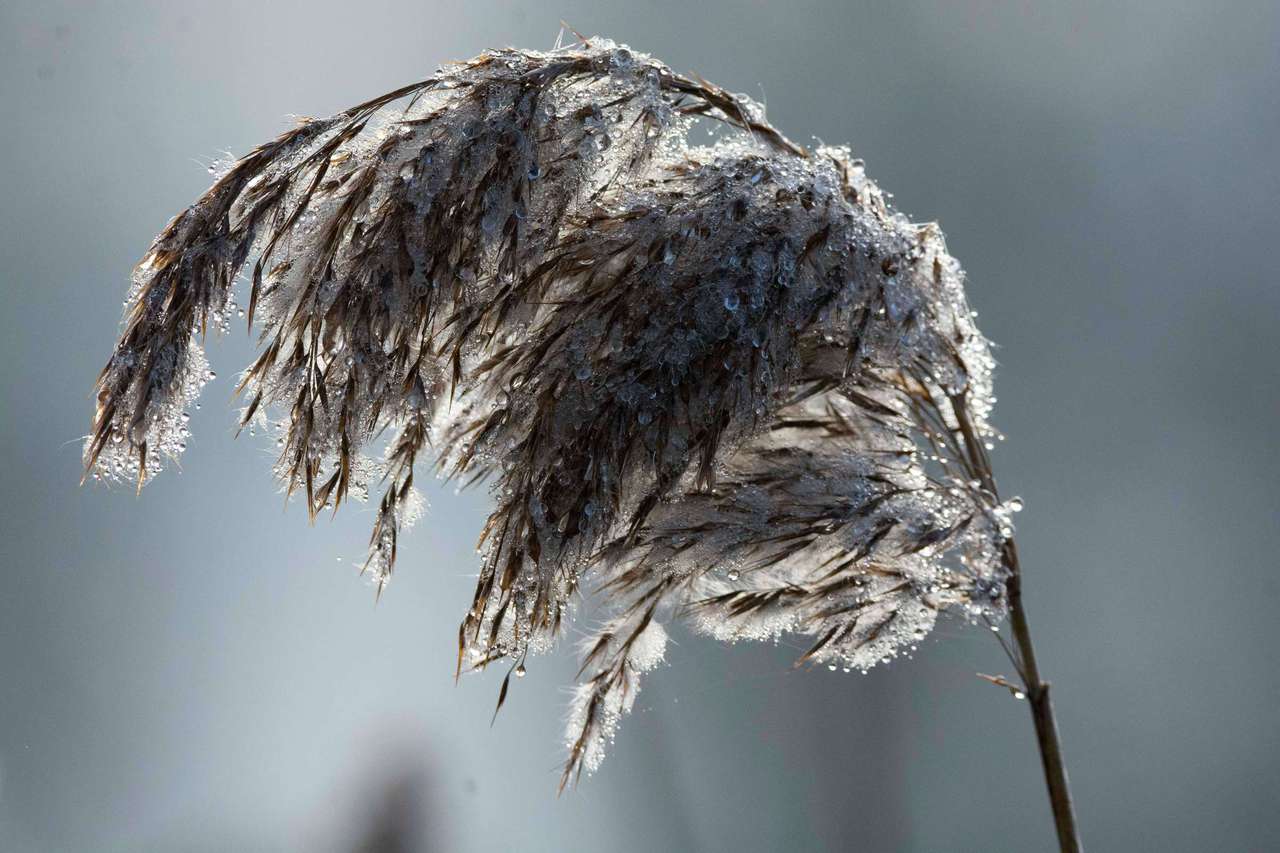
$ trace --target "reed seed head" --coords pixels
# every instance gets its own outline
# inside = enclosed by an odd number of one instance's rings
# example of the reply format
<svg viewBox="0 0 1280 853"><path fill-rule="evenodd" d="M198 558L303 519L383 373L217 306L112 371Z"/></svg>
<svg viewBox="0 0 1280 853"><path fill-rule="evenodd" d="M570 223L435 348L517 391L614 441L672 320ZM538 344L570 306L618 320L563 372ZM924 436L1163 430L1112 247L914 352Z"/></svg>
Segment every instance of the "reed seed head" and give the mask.
<svg viewBox="0 0 1280 853"><path fill-rule="evenodd" d="M582 591L595 590L609 614L586 648L569 726L565 781L597 766L644 673L661 660L667 636L659 621L679 617L716 639L809 637L803 661L861 671L915 646L946 610L989 621L1003 617L1011 505L997 498L983 449L991 406L992 356L965 300L962 273L935 224L916 224L895 210L845 147L801 148L769 125L761 106L602 38L549 52L494 50L326 119L308 119L228 165L211 189L163 230L135 270L121 339L97 382L98 405L84 459L93 476L143 483L185 448L187 412L210 374L200 341L241 314L232 284L247 267L247 321L261 329L261 354L240 377L244 421L278 437L277 473L288 492L302 494L312 515L379 492L366 569L381 589L396 563L399 534L419 512L414 469L425 464L463 482L489 481L495 506L483 531L480 578L459 630L459 669L504 662L520 676L527 655L550 646ZM697 146L688 135L700 121L720 127L720 139Z"/></svg>

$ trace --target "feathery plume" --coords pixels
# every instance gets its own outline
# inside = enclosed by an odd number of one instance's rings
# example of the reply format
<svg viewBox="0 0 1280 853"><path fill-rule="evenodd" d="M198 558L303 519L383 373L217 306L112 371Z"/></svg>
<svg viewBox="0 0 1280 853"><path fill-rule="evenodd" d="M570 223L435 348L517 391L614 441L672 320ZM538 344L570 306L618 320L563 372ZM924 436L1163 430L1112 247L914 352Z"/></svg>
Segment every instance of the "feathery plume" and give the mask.
<svg viewBox="0 0 1280 853"><path fill-rule="evenodd" d="M135 270L121 340L97 382L97 410L84 458L93 476L143 483L185 448L187 410L210 374L199 340L240 313L231 285L248 265L247 321L261 328L261 354L240 378L244 424L259 424L279 436L277 472L287 492L302 494L312 515L381 489L365 568L381 590L394 569L400 532L416 515L415 468L432 461L447 477L491 483L494 506L482 533L483 556L474 598L459 628L459 670L508 662L499 705L528 655L549 647L583 589L596 589L610 614L587 645L570 718L563 782L598 766L612 732L666 646L662 621L676 617L720 640L808 637L802 662L865 670L918 644L944 611L995 624L1007 610L1013 502L998 498L986 457L993 360L965 299L962 273L935 224L916 224L895 210L845 147L801 148L770 126L760 105L601 38L549 52L495 50L326 119L308 119L231 164L208 192L164 229ZM692 145L690 127L708 119L725 129L714 145Z"/></svg>

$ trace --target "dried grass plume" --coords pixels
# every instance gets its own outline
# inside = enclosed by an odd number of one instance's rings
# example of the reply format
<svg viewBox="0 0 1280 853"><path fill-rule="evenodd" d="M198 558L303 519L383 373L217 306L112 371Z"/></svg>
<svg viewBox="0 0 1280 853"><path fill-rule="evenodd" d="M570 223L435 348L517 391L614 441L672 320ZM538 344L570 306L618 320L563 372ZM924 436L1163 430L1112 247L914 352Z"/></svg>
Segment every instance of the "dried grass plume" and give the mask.
<svg viewBox="0 0 1280 853"><path fill-rule="evenodd" d="M549 648L583 591L595 591L609 614L586 646L570 718L564 780L597 766L644 673L662 660L670 618L721 640L807 637L802 661L863 671L918 644L945 611L996 623L1007 609L1012 502L998 498L989 465L992 357L965 298L962 273L936 225L915 223L896 211L846 147L801 148L769 125L760 105L601 38L549 52L495 50L328 118L306 120L227 166L210 190L164 228L135 270L121 339L97 381L97 410L83 455L91 476L142 484L185 448L187 412L210 374L200 340L240 315L232 285L245 270L247 322L261 331L261 354L240 376L244 421L279 439L278 477L314 514L371 493L378 506L365 569L381 588L395 566L400 534L418 512L414 474L426 464L464 482L489 481L493 498L476 592L459 626L459 669L503 663L520 675L527 655ZM693 145L691 126L711 121L722 128L714 143Z"/></svg>

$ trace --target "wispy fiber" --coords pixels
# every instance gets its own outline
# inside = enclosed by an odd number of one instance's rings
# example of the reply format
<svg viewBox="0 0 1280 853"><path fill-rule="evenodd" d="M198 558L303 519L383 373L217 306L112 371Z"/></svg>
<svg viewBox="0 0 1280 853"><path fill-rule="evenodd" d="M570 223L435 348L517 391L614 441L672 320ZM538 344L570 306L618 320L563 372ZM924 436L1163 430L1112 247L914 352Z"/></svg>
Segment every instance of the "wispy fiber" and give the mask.
<svg viewBox="0 0 1280 853"><path fill-rule="evenodd" d="M243 422L269 428L280 440L277 472L289 492L303 495L312 515L373 491L378 506L366 569L381 588L393 571L401 531L416 514L415 470L432 462L450 478L490 481L495 506L482 533L483 556L475 596L458 630L460 669L502 662L521 675L527 654L548 648L584 590L596 590L609 615L586 645L569 727L565 781L597 766L617 723L667 644L660 622L682 616L697 630L724 640L801 635L809 645L801 661L863 670L912 648L946 611L994 623L1007 611L1012 503L998 498L986 458L993 361L966 302L960 270L937 227L898 214L845 147L801 148L768 124L759 105L600 38L551 52L496 50L329 118L307 120L233 163L208 192L163 230L136 269L121 340L97 382L98 407L84 457L92 475L142 484L185 447L187 411L209 373L199 340L237 315L232 283L247 266L247 320L261 328L261 356L242 374ZM693 122L708 120L724 126L720 141L701 147L687 141Z"/></svg>

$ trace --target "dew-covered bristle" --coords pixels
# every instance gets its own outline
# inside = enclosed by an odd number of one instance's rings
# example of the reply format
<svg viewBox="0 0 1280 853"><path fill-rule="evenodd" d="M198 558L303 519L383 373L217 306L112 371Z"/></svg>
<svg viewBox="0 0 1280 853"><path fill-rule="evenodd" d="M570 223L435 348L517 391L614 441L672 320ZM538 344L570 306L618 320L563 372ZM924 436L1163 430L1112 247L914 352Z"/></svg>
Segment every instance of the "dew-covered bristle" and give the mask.
<svg viewBox="0 0 1280 853"><path fill-rule="evenodd" d="M986 456L993 360L965 299L962 273L934 224L916 224L894 210L847 148L800 148L767 123L759 103L682 76L627 47L593 39L556 52L493 51L328 119L308 120L228 166L210 191L169 225L137 267L121 340L98 383L98 412L84 452L91 474L141 484L186 447L186 414L210 374L199 340L244 314L261 332L261 355L240 377L243 422L276 438L278 478L316 514L353 497L378 502L365 569L381 589L396 564L399 533L422 511L414 470L428 464L460 483L488 480L495 505L482 534L480 579L460 629L459 667L518 661L551 646L583 589L595 590L609 615L589 642L571 720L565 780L597 766L644 673L660 660L666 637L658 619L680 618L718 640L807 637L803 661L862 671L914 649L944 611L994 623L1003 617L1012 503L998 498ZM710 118L729 131L709 146L689 143L690 124ZM239 308L231 285L246 268L249 292Z"/></svg>

